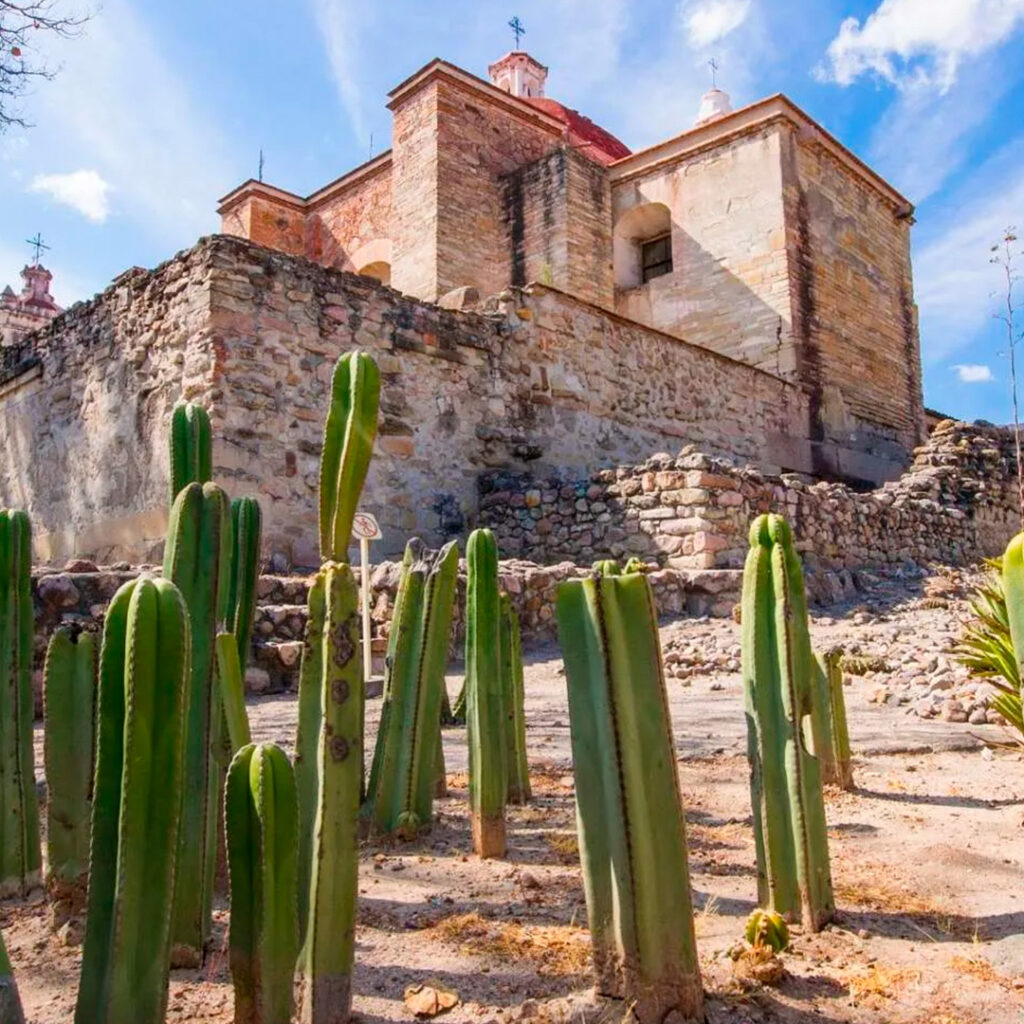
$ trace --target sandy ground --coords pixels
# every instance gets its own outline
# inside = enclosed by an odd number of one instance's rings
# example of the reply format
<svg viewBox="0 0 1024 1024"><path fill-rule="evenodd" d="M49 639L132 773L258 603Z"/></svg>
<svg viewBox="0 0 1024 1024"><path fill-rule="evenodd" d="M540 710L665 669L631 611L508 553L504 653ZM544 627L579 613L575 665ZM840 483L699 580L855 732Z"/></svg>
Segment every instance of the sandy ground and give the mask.
<svg viewBox="0 0 1024 1024"><path fill-rule="evenodd" d="M857 791L826 793L838 921L819 935L796 933L780 985L743 987L730 956L756 898L741 688L737 671L719 671L668 684L687 817L698 942L711 1022L875 1022L883 1024L1017 1024L1024 1021L1024 760L1018 748L983 749L978 737L1007 738L999 729L920 720L898 707L867 702L878 680L854 679L847 692ZM454 1022L580 1019L588 1001L588 938L575 835L567 707L558 651L551 645L527 651L526 692L533 803L510 810L508 859L482 862L472 856L466 808L465 733L455 728L443 734L451 795L438 802L435 828L417 842L397 846L372 840L362 846L354 1011L364 1021L412 1021L402 999L407 986L433 979L458 992L460 1002L444 1016ZM80 953L48 934L46 906L41 896L2 904L2 924L29 1022L64 1024L73 1010ZM226 910L219 900L211 953L203 970L173 972L168 1021L227 1022L232 1018L232 995L226 960ZM292 746L296 707L293 696L254 700L250 706L254 737ZM723 649L738 641L738 626L722 620L667 625L662 638ZM924 638L949 611L920 609L911 604L889 616L884 628ZM850 613L818 621L814 633L818 643L847 642L865 628ZM372 737L381 702L372 700L367 707ZM454 696L462 678L454 671L447 682Z"/></svg>

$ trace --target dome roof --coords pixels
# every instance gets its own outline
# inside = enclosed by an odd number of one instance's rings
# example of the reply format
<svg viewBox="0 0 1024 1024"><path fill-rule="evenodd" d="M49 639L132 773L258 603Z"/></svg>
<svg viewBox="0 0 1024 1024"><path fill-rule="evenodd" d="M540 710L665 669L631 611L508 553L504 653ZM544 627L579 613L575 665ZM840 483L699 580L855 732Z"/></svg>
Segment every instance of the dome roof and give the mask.
<svg viewBox="0 0 1024 1024"><path fill-rule="evenodd" d="M606 165L631 154L631 150L617 138L577 111L566 107L557 101L546 97L520 97L526 102L564 123L567 128L570 143L588 157L598 163Z"/></svg>

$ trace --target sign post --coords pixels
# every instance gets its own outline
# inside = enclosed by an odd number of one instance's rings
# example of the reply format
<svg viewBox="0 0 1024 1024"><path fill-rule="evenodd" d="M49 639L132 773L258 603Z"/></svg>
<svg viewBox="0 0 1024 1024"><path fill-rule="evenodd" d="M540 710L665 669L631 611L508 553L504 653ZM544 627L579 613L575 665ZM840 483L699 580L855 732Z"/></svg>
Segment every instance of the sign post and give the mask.
<svg viewBox="0 0 1024 1024"><path fill-rule="evenodd" d="M353 536L358 537L360 546L361 572L362 635L364 680L369 681L372 675L371 600L369 547L370 541L381 538L381 532L378 523L372 514L364 512L356 512L353 521Z"/></svg>

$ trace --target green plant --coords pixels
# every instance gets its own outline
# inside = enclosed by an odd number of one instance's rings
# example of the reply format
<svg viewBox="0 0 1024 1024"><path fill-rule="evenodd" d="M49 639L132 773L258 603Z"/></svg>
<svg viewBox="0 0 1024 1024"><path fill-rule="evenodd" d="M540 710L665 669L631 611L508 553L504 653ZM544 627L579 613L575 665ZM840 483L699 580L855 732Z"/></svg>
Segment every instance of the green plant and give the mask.
<svg viewBox="0 0 1024 1024"><path fill-rule="evenodd" d="M358 593L354 576L346 561L351 528L370 459L377 426L380 382L378 369L367 353L353 352L339 358L332 378L331 401L325 426L320 473L320 541L323 564L309 591L306 635L300 672L299 721L296 743L296 778L299 814L298 871L301 948L298 962L300 1024L344 1024L350 1015L358 863L357 848L358 816L363 784L363 678L359 644Z"/></svg>
<svg viewBox="0 0 1024 1024"><path fill-rule="evenodd" d="M24 1016L17 985L3 938L0 933L0 1024L24 1024Z"/></svg>
<svg viewBox="0 0 1024 1024"><path fill-rule="evenodd" d="M201 405L183 401L175 404L172 414L169 436L170 488L170 501L172 505L179 492L192 482L202 484L212 479L212 445L210 421L207 412Z"/></svg>
<svg viewBox="0 0 1024 1024"><path fill-rule="evenodd" d="M231 750L233 757L243 747L252 742L244 697L244 685L236 635L228 632L219 632L215 641L218 678L225 719L225 723Z"/></svg>
<svg viewBox="0 0 1024 1024"><path fill-rule="evenodd" d="M231 537L232 551L227 579L226 604L226 629L236 637L239 664L243 674L249 658L251 637L255 613L260 564L262 521L260 505L254 497L235 498L231 503Z"/></svg>
<svg viewBox="0 0 1024 1024"><path fill-rule="evenodd" d="M432 821L434 795L439 773L443 774L443 752L439 766L441 703L459 560L457 544L449 542L432 560L418 538L407 544L389 642L383 706L364 812L378 831L410 838Z"/></svg>
<svg viewBox="0 0 1024 1024"><path fill-rule="evenodd" d="M180 589L189 612L192 646L185 756L185 785L188 796L182 812L173 933L175 966L195 966L201 961L210 929L222 770L214 755L227 761L219 687L214 670L214 645L218 621L223 613L229 554L229 507L226 495L216 484L192 482L180 490L171 510L162 574Z"/></svg>
<svg viewBox="0 0 1024 1024"><path fill-rule="evenodd" d="M55 923L84 910L88 875L95 733L96 650L95 635L70 626L62 626L53 633L48 646L44 670L44 762L47 785L47 889L54 907L62 910L54 916Z"/></svg>
<svg viewBox="0 0 1024 1024"><path fill-rule="evenodd" d="M31 553L31 530L28 516L22 511L0 509L0 896L23 893L40 882L41 856L38 809L34 776L32 667L34 622L30 575Z"/></svg>
<svg viewBox="0 0 1024 1024"><path fill-rule="evenodd" d="M850 743L843 690L842 648L832 648L825 652L815 654L814 691L812 703L812 717L813 753L818 758L823 783L836 785L845 790L854 789Z"/></svg>
<svg viewBox="0 0 1024 1024"><path fill-rule="evenodd" d="M742 610L742 669L745 689L752 804L758 867L758 904L801 921L806 928L815 932L833 917L834 910L820 765L806 747L803 719L813 714L815 668L810 643L802 570L786 520L776 515L761 515L753 522L743 581Z"/></svg>
<svg viewBox="0 0 1024 1024"><path fill-rule="evenodd" d="M772 911L761 909L755 909L748 918L745 931L746 940L753 947L763 946L768 948L774 953L779 953L788 948L790 938L788 926L781 915Z"/></svg>
<svg viewBox="0 0 1024 1024"><path fill-rule="evenodd" d="M567 680L580 852L598 993L627 1001L640 1024L660 1024L673 1010L687 1020L702 1020L702 991L691 902L685 827L652 591L646 576L603 568L599 575L560 584L557 597L557 621Z"/></svg>
<svg viewBox="0 0 1024 1024"><path fill-rule="evenodd" d="M293 979L298 947L297 880L296 871L297 802L293 768L284 752L274 744L248 744L236 752L228 771L225 792L225 823L230 884L230 908L229 958L235 995L235 1024L290 1024L293 1005Z"/></svg>
<svg viewBox="0 0 1024 1024"><path fill-rule="evenodd" d="M467 582L465 660L465 678L470 807L474 851L481 857L504 857L506 850L505 808L508 789L508 777L505 703L503 689L501 657L501 612L498 578L498 552L493 533L486 528L472 531L467 544Z"/></svg>
<svg viewBox="0 0 1024 1024"><path fill-rule="evenodd" d="M501 596L501 664L506 724L506 750L508 785L507 802L513 804L526 804L532 797L527 756L524 705L524 682L519 621L508 594L503 592Z"/></svg>
<svg viewBox="0 0 1024 1024"><path fill-rule="evenodd" d="M90 877L81 977L75 1014L75 1024L162 1024L166 1008L175 871L184 791L184 745L189 687L190 630L187 610L180 591L169 581L144 578L125 584L114 596L106 613L100 659L96 764L93 796Z"/></svg>

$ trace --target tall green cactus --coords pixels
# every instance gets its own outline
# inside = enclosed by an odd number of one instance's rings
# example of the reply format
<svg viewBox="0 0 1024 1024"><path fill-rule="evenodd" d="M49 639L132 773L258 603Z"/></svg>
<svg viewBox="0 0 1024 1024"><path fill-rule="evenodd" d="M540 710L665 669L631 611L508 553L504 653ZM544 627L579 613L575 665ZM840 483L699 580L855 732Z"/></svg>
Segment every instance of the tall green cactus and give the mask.
<svg viewBox="0 0 1024 1024"><path fill-rule="evenodd" d="M293 978L298 948L297 881L296 874L297 800L292 766L284 752L274 744L249 744L237 751L228 772L225 796L225 818L231 901L229 957L235 995L234 1024L290 1024L293 1005Z"/></svg>
<svg viewBox="0 0 1024 1024"><path fill-rule="evenodd" d="M384 702L364 812L379 832L411 837L431 822L438 769L441 703L458 568L458 548L452 541L430 560L421 541L413 539L407 545L391 632Z"/></svg>
<svg viewBox="0 0 1024 1024"><path fill-rule="evenodd" d="M31 531L28 516L22 511L0 509L0 896L23 893L40 882L41 854L38 809L34 776L32 659L33 655L34 613L31 594Z"/></svg>
<svg viewBox="0 0 1024 1024"><path fill-rule="evenodd" d="M1021 681L1021 693L1024 698L1024 531L1012 539L1005 550L1002 565L1002 577L1011 641L1018 665L1018 677Z"/></svg>
<svg viewBox="0 0 1024 1024"><path fill-rule="evenodd" d="M325 425L320 474L320 546L325 562L309 590L307 628L300 672L299 713L295 767L299 810L298 865L301 948L297 966L300 998L299 1019L302 1024L341 1024L349 1019L358 869L357 840L359 807L363 785L363 726L364 685L359 640L358 590L351 568L345 563L355 513L367 471L377 427L380 383L377 367L367 354L355 351L340 358L333 374L330 406Z"/></svg>
<svg viewBox="0 0 1024 1024"><path fill-rule="evenodd" d="M181 401L176 404L172 412L169 436L170 488L170 499L171 505L179 493L190 483L205 483L212 479L212 442L210 422L205 408L195 403Z"/></svg>
<svg viewBox="0 0 1024 1024"><path fill-rule="evenodd" d="M162 1024L166 1008L175 874L182 807L185 800L184 747L189 690L190 632L188 612L181 594L170 581L144 578L125 584L113 597L106 615L100 659L97 729L97 751L93 802L88 905L80 984L74 1024Z"/></svg>
<svg viewBox="0 0 1024 1024"><path fill-rule="evenodd" d="M303 946L298 961L301 1024L345 1024L350 1012L358 865L358 816L362 784L363 678L359 639L358 588L349 565L330 562L322 568L324 606L320 660L322 668L322 720L316 754L318 772L306 922Z"/></svg>
<svg viewBox="0 0 1024 1024"><path fill-rule="evenodd" d="M245 705L244 692L244 684L235 633L219 632L215 640L218 680L230 750L233 756L243 747L251 744L251 733Z"/></svg>
<svg viewBox="0 0 1024 1024"><path fill-rule="evenodd" d="M807 749L803 720L812 713L814 667L808 628L802 570L787 523L777 515L762 515L753 522L743 582L742 613L742 667L746 697L751 793L758 867L759 905L801 921L806 929L817 931L834 916L834 909L820 765Z"/></svg>
<svg viewBox="0 0 1024 1024"><path fill-rule="evenodd" d="M842 649L837 647L822 653L816 653L813 679L814 685L811 720L812 724L813 752L819 763L822 782L848 790L853 790L852 762L843 689Z"/></svg>
<svg viewBox="0 0 1024 1024"><path fill-rule="evenodd" d="M481 857L504 857L506 850L505 808L508 788L505 705L502 678L501 623L497 545L490 529L477 529L472 532L467 543L467 583L465 661L465 680L471 821L474 851Z"/></svg>
<svg viewBox="0 0 1024 1024"><path fill-rule="evenodd" d="M88 875L95 733L96 647L94 634L62 625L51 637L47 652L44 671L44 761L47 784L47 887L54 909L55 924L84 910Z"/></svg>
<svg viewBox="0 0 1024 1024"><path fill-rule="evenodd" d="M524 804L529 802L532 795L526 749L526 739L524 705L524 682L519 621L508 594L503 592L501 596L501 664L506 723L506 753L508 782L507 801L512 804Z"/></svg>
<svg viewBox="0 0 1024 1024"><path fill-rule="evenodd" d="M563 583L557 593L557 619L567 678L579 841L598 993L627 1001L640 1024L658 1024L674 1010L686 1020L702 1020L703 997L692 913L685 828L652 590L644 574L619 574L616 567L601 567L597 576Z"/></svg>
<svg viewBox="0 0 1024 1024"><path fill-rule="evenodd" d="M254 497L235 498L231 503L231 536L232 552L227 580L226 603L226 629L235 635L239 662L243 677L249 658L251 637L255 613L260 565L262 518L260 505Z"/></svg>
<svg viewBox="0 0 1024 1024"><path fill-rule="evenodd" d="M214 645L219 615L223 612L229 553L229 505L226 495L216 484L187 483L172 505L163 569L165 579L171 580L181 591L189 611L192 641L192 657L185 759L186 799L182 819L173 933L175 966L197 965L201 960L210 929L222 771L212 754L224 745L221 734L223 718L217 678L214 672Z"/></svg>
<svg viewBox="0 0 1024 1024"><path fill-rule="evenodd" d="M4 940L0 933L0 1024L24 1024L24 1015L18 990Z"/></svg>

